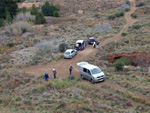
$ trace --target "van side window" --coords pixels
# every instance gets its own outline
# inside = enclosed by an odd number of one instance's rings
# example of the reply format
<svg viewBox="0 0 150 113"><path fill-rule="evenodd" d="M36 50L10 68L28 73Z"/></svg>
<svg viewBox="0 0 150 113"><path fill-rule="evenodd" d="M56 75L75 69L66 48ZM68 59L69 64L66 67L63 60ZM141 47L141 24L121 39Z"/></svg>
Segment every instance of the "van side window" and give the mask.
<svg viewBox="0 0 150 113"><path fill-rule="evenodd" d="M87 72L87 69L85 68L83 68L83 72Z"/></svg>
<svg viewBox="0 0 150 113"><path fill-rule="evenodd" d="M88 74L91 75L90 71L88 69Z"/></svg>

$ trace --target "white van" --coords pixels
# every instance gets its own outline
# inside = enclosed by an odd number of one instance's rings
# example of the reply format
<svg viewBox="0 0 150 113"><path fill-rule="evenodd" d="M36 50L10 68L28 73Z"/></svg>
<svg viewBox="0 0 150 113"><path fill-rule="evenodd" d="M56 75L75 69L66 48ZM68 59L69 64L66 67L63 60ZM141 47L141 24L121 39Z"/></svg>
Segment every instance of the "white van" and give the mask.
<svg viewBox="0 0 150 113"><path fill-rule="evenodd" d="M90 64L87 62L81 62L76 64L79 66L80 66L80 74L82 79L86 79L91 81L93 83L103 81L105 80L105 75L103 71L97 66Z"/></svg>

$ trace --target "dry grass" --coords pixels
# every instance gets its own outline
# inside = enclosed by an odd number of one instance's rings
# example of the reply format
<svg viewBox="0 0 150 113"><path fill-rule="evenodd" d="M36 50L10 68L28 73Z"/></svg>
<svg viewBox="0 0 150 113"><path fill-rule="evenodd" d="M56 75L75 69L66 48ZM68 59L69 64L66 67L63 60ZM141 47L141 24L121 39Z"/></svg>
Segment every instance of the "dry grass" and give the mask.
<svg viewBox="0 0 150 113"><path fill-rule="evenodd" d="M28 11L28 13L24 13L20 12L22 13L18 13L15 18L15 21L27 21L32 18L34 17L32 16L31 15Z"/></svg>
<svg viewBox="0 0 150 113"><path fill-rule="evenodd" d="M18 35L22 35L24 33L33 31L32 26L32 25L27 22L21 21L17 22L16 22L8 26L6 26L5 31L6 29L6 34L11 35L13 35L17 36Z"/></svg>

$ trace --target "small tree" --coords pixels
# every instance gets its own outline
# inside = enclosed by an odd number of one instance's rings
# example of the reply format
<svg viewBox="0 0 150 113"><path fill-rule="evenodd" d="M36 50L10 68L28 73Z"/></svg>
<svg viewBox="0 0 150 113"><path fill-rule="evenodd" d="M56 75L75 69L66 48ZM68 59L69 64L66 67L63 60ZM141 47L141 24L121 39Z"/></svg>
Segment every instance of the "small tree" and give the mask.
<svg viewBox="0 0 150 113"><path fill-rule="evenodd" d="M60 53L61 52L65 52L66 48L67 48L67 44L65 43L61 43L59 46Z"/></svg>
<svg viewBox="0 0 150 113"><path fill-rule="evenodd" d="M114 64L115 69L118 71L123 70L124 63L121 61L116 61Z"/></svg>
<svg viewBox="0 0 150 113"><path fill-rule="evenodd" d="M4 25L4 20L2 19L0 19L0 27L3 27Z"/></svg>
<svg viewBox="0 0 150 113"><path fill-rule="evenodd" d="M58 11L57 7L52 5L51 6L47 0L44 5L42 7L42 13L46 16L53 16L53 13L56 11Z"/></svg>
<svg viewBox="0 0 150 113"><path fill-rule="evenodd" d="M35 24L43 24L47 21L46 20L44 16L41 12L38 12L36 15L35 20Z"/></svg>
<svg viewBox="0 0 150 113"><path fill-rule="evenodd" d="M14 21L13 20L11 16L9 11L7 9L6 14L6 21L9 25L10 24Z"/></svg>
<svg viewBox="0 0 150 113"><path fill-rule="evenodd" d="M58 11L55 11L53 14L54 17L60 17L60 15Z"/></svg>
<svg viewBox="0 0 150 113"><path fill-rule="evenodd" d="M38 11L37 7L36 7L34 3L31 8L31 13L30 11L31 15L36 15Z"/></svg>

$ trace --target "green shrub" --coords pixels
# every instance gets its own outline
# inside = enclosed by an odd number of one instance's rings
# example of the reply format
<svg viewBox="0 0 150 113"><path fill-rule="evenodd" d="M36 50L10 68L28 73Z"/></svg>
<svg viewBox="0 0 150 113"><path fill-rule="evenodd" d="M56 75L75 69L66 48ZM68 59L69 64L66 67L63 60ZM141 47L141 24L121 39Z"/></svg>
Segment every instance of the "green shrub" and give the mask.
<svg viewBox="0 0 150 113"><path fill-rule="evenodd" d="M116 18L116 16L115 15L111 15L107 17L109 18L107 19L112 20Z"/></svg>
<svg viewBox="0 0 150 113"><path fill-rule="evenodd" d="M126 36L127 34L128 33L123 33L125 32L121 33L121 36Z"/></svg>
<svg viewBox="0 0 150 113"><path fill-rule="evenodd" d="M28 11L26 7L24 7L19 9L18 8L18 12L22 13L20 12L25 13Z"/></svg>
<svg viewBox="0 0 150 113"><path fill-rule="evenodd" d="M130 1L125 1L127 2L125 3L130 5Z"/></svg>
<svg viewBox="0 0 150 113"><path fill-rule="evenodd" d="M136 4L136 7L140 7L145 5L145 3L143 2L138 2L140 3Z"/></svg>
<svg viewBox="0 0 150 113"><path fill-rule="evenodd" d="M133 18L137 18L137 14L136 13L132 13L134 14L131 14L132 19Z"/></svg>
<svg viewBox="0 0 150 113"><path fill-rule="evenodd" d="M13 22L13 18L11 16L9 11L7 9L6 14L6 21L9 25L10 24Z"/></svg>
<svg viewBox="0 0 150 113"><path fill-rule="evenodd" d="M141 28L141 25L133 25L132 28L137 30Z"/></svg>
<svg viewBox="0 0 150 113"><path fill-rule="evenodd" d="M65 43L61 43L59 46L59 51L61 52L65 52L65 51L67 48L67 44Z"/></svg>
<svg viewBox="0 0 150 113"><path fill-rule="evenodd" d="M7 46L11 48L14 47L14 43L8 43Z"/></svg>
<svg viewBox="0 0 150 113"><path fill-rule="evenodd" d="M120 12L118 13L117 13L113 15L108 16L108 19L111 20L115 19L116 17L120 17L124 16L124 12Z"/></svg>
<svg viewBox="0 0 150 113"><path fill-rule="evenodd" d="M38 12L38 10L36 6L34 5L36 4L33 4L30 11L31 15L36 15Z"/></svg>
<svg viewBox="0 0 150 113"><path fill-rule="evenodd" d="M116 61L114 64L115 69L118 71L123 70L124 63L121 61Z"/></svg>
<svg viewBox="0 0 150 113"><path fill-rule="evenodd" d="M60 15L58 11L55 11L53 14L54 17L60 17Z"/></svg>
<svg viewBox="0 0 150 113"><path fill-rule="evenodd" d="M4 24L4 19L0 19L0 27L2 27L6 24Z"/></svg>
<svg viewBox="0 0 150 113"><path fill-rule="evenodd" d="M124 63L126 65L131 65L131 60L127 58L123 57L119 59L118 58L117 63L119 61Z"/></svg>
<svg viewBox="0 0 150 113"><path fill-rule="evenodd" d="M38 12L36 15L35 20L35 24L42 24L46 23L46 20L44 16L41 12Z"/></svg>
<svg viewBox="0 0 150 113"><path fill-rule="evenodd" d="M89 111L92 111L88 106L84 105L83 108L83 110L91 112Z"/></svg>
<svg viewBox="0 0 150 113"><path fill-rule="evenodd" d="M57 7L52 5L51 6L47 0L44 5L42 7L42 13L46 16L53 16L54 12L59 10L57 8Z"/></svg>
<svg viewBox="0 0 150 113"><path fill-rule="evenodd" d="M127 12L131 10L130 8L126 8L125 11Z"/></svg>

